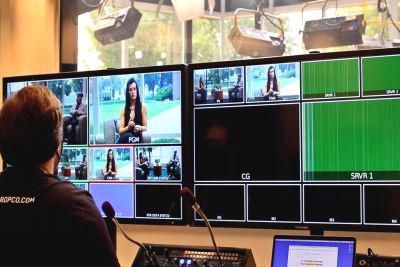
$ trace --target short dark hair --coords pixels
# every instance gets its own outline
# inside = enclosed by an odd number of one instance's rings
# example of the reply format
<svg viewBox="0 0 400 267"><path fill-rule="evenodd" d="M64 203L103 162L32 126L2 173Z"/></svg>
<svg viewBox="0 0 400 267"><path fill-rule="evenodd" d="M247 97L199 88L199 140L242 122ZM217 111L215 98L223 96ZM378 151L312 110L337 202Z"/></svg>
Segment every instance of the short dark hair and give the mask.
<svg viewBox="0 0 400 267"><path fill-rule="evenodd" d="M77 97L83 97L83 93L79 93L78 92Z"/></svg>
<svg viewBox="0 0 400 267"><path fill-rule="evenodd" d="M62 113L59 101L53 93L46 87L38 85L24 87L13 96L6 101L0 111L0 151L1 155L6 162L15 166L28 166L33 167L45 162L52 158L60 145L62 135L61 130Z"/></svg>

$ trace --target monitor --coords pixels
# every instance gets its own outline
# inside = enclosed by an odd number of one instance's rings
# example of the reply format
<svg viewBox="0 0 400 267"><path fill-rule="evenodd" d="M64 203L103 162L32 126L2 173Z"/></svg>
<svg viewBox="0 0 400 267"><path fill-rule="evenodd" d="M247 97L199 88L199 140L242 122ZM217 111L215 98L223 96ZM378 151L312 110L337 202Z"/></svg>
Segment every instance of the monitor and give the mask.
<svg viewBox="0 0 400 267"><path fill-rule="evenodd" d="M399 127L400 99L397 90L400 83L400 76L393 73L399 58L400 48L381 50L344 52L218 62L189 64L189 87L194 87L193 96L189 97L191 125L190 143L193 162L189 167L193 177L192 186L198 202L213 225L233 227L278 228L321 230L345 230L398 231L400 226L400 210L396 196L399 192L400 182L400 155ZM199 101L200 96L196 90L202 83L202 78L208 91L211 84L208 80L216 80L224 85L220 89L223 98L219 99L214 92L207 91L206 102ZM233 94L235 77L239 75L244 78L238 99ZM204 224L199 216L191 214L195 224Z"/></svg>
<svg viewBox="0 0 400 267"><path fill-rule="evenodd" d="M353 267L355 262L356 250L356 240L352 237L311 236L299 236L275 235L273 241L273 247L271 267L280 267L289 266L293 267L310 266L333 267Z"/></svg>
<svg viewBox="0 0 400 267"><path fill-rule="evenodd" d="M47 86L60 99L63 115L64 143L57 175L63 180L68 180L78 187L89 191L100 211L103 202L108 201L113 205L117 218L126 223L163 224L186 224L182 208L180 191L183 186L185 169L184 149L186 127L184 114L186 93L184 93L185 65L172 65L155 67L65 73L12 77L4 78L4 100L26 85L39 84Z"/></svg>

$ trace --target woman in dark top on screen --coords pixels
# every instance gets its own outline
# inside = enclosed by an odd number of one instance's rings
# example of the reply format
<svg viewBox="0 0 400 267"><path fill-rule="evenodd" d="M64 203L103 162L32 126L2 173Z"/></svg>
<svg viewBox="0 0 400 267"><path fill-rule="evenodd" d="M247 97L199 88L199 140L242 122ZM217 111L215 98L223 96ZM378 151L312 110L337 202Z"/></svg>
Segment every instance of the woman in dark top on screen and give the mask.
<svg viewBox="0 0 400 267"><path fill-rule="evenodd" d="M146 180L149 173L149 169L147 157L144 157L142 152L140 152L139 155L138 163L138 167L142 169L145 177Z"/></svg>
<svg viewBox="0 0 400 267"><path fill-rule="evenodd" d="M200 94L200 104L204 104L206 103L207 95L207 90L204 81L203 77L200 77L199 82L197 89L197 93Z"/></svg>
<svg viewBox="0 0 400 267"><path fill-rule="evenodd" d="M273 66L270 66L268 69L268 79L264 87L263 94L264 92L264 100L278 100L280 93L280 81L278 80L277 79L275 70Z"/></svg>
<svg viewBox="0 0 400 267"><path fill-rule="evenodd" d="M117 164L115 161L112 149L109 149L107 153L107 161L105 166L103 170L104 178L106 180L116 180L117 170Z"/></svg>
<svg viewBox="0 0 400 267"><path fill-rule="evenodd" d="M137 83L133 77L127 81L125 100L125 107L121 111L119 125L119 131L120 137L118 143L122 144L131 143L137 143L142 142L142 132L147 130L147 110L145 104L141 102L140 98L139 89Z"/></svg>

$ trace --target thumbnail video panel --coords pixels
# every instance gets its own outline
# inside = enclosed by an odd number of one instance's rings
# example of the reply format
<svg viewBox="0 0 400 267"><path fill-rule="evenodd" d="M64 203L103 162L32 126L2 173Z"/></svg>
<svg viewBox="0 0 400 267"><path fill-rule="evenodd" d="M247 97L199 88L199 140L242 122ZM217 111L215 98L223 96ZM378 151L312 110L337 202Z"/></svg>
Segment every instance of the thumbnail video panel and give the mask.
<svg viewBox="0 0 400 267"><path fill-rule="evenodd" d="M87 166L88 158L88 150L86 146L67 146L63 148L58 166L58 177L64 180L69 180L73 181L78 180L82 183L82 180L88 180L88 170Z"/></svg>
<svg viewBox="0 0 400 267"><path fill-rule="evenodd" d="M400 203L399 199L400 193L400 184L375 184L371 185L364 185L364 224L381 225L391 225L400 226Z"/></svg>
<svg viewBox="0 0 400 267"><path fill-rule="evenodd" d="M302 62L302 81L303 99L335 98L344 97L359 96L359 58L350 58L346 59L336 59Z"/></svg>
<svg viewBox="0 0 400 267"><path fill-rule="evenodd" d="M200 69L195 70L193 74L193 96L195 105L211 104L236 103L244 102L244 66L235 66L235 67Z"/></svg>
<svg viewBox="0 0 400 267"><path fill-rule="evenodd" d="M135 176L136 181L147 181L154 182L159 181L163 182L170 181L182 181L182 164L181 166L182 151L181 146L142 146L135 148Z"/></svg>
<svg viewBox="0 0 400 267"><path fill-rule="evenodd" d="M382 99L333 102L305 103L303 107L304 155L303 163L304 171L304 181L338 181L363 182L386 181L400 181L400 140L397 136L400 136L400 99L386 99Z"/></svg>
<svg viewBox="0 0 400 267"><path fill-rule="evenodd" d="M298 100L300 97L300 65L297 61L292 63L286 63L272 64L248 66L246 68L246 96L247 102L264 101L289 100Z"/></svg>
<svg viewBox="0 0 400 267"><path fill-rule="evenodd" d="M134 205L133 201L134 195L134 185L131 183L95 183L91 182L93 183L89 183L89 191L92 195L96 205L101 212L104 218L105 216L101 206L103 202L107 201L112 205L115 211L115 216L118 218L134 218Z"/></svg>
<svg viewBox="0 0 400 267"><path fill-rule="evenodd" d="M194 110L194 167L195 181L199 182L204 181L214 182L219 181L245 182L260 181L300 181L300 108L299 104L275 105L264 105L216 108L198 108Z"/></svg>
<svg viewBox="0 0 400 267"><path fill-rule="evenodd" d="M356 184L352 185L322 185L320 184L316 185L303 185L303 206L304 222L307 223L336 224L361 224L362 220L361 219L362 214L361 207L361 185Z"/></svg>
<svg viewBox="0 0 400 267"><path fill-rule="evenodd" d="M400 95L400 78L398 69L400 64L400 55L386 55L388 56L365 57L361 58L362 64L362 91L364 96L381 95Z"/></svg>
<svg viewBox="0 0 400 267"><path fill-rule="evenodd" d="M182 200L180 194L182 188L181 184L159 184L161 183L153 184L149 183L143 184L136 184L135 207L135 217L145 219L171 219L173 220L182 219Z"/></svg>
<svg viewBox="0 0 400 267"><path fill-rule="evenodd" d="M230 221L245 222L245 185L241 184L203 184L197 184L194 189L194 193L198 203L201 207L204 213L210 221ZM204 220L196 213L195 219L200 221Z"/></svg>
<svg viewBox="0 0 400 267"><path fill-rule="evenodd" d="M97 76L93 76L89 78L90 89L90 122L89 126L90 130L90 144L97 145L129 144L146 143L153 144L166 143L179 144L182 142L181 137L181 71L169 71L167 72L153 72L117 75Z"/></svg>
<svg viewBox="0 0 400 267"><path fill-rule="evenodd" d="M124 146L125 147L90 147L90 179L93 180L121 181L133 181L133 167L134 163L133 148Z"/></svg>
<svg viewBox="0 0 400 267"><path fill-rule="evenodd" d="M301 223L301 185L274 184L270 185L262 184L249 184L247 187L247 219L249 222L292 223Z"/></svg>
<svg viewBox="0 0 400 267"><path fill-rule="evenodd" d="M56 96L60 100L63 119L64 146L73 145L87 145L87 106L88 100L87 81L87 77L80 77L76 78L66 78L52 79L34 80L18 81L7 83L7 92L6 97L9 98L17 91L26 86L35 85L40 85L48 87Z"/></svg>

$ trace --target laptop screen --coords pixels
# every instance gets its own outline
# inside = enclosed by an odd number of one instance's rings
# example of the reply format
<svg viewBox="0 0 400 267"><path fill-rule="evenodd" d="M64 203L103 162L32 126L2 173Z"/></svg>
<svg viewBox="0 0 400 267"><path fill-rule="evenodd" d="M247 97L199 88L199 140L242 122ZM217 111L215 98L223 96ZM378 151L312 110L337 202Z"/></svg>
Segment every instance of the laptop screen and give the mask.
<svg viewBox="0 0 400 267"><path fill-rule="evenodd" d="M315 236L275 236L274 239L272 261L272 267L353 267L356 251L356 242L355 238L349 237L337 237Z"/></svg>

